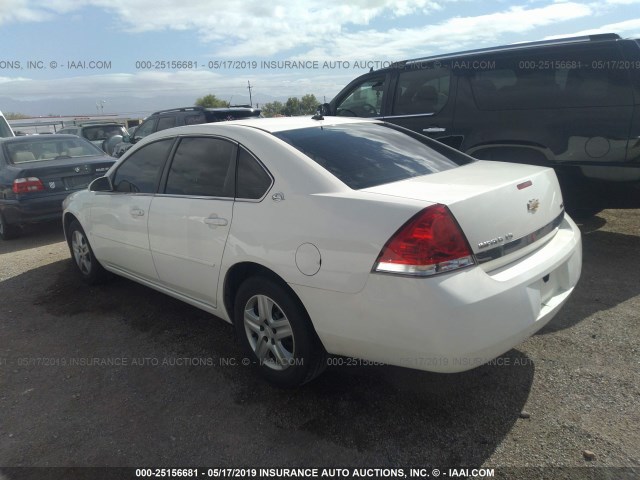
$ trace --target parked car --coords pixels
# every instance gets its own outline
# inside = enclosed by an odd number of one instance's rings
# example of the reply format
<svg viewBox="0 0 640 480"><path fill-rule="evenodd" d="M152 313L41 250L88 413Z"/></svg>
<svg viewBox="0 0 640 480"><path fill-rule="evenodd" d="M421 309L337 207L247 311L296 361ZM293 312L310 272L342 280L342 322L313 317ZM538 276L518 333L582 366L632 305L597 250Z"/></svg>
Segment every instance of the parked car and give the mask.
<svg viewBox="0 0 640 480"><path fill-rule="evenodd" d="M439 372L453 372L471 369L507 351L545 325L571 295L581 273L581 241L579 229L565 213L557 179L552 169L528 165L479 161L425 137L388 123L357 119L293 117L207 124L164 130L141 141L87 190L74 193L64 203L64 228L73 259L85 281L96 284L108 271L137 281L232 322L249 357L269 381L288 386L307 382L323 370L327 353Z"/></svg>
<svg viewBox="0 0 640 480"><path fill-rule="evenodd" d="M615 33L518 44L409 60L363 75L350 83L328 104L323 105L323 114L379 118L429 136L477 158L544 165L555 169L570 195L564 199L573 207L581 208L596 200L605 208L610 199L596 195L597 190L619 193L622 188L638 201L640 197L640 141L640 40L622 39ZM628 206L640 206L640 201Z"/></svg>
<svg viewBox="0 0 640 480"><path fill-rule="evenodd" d="M114 159L110 157L86 140L72 135L38 135L9 138L0 140L0 238L7 240L19 235L21 226L25 224L57 219L61 217L63 200L71 192L88 187L90 181L103 175L114 164Z"/></svg>
<svg viewBox="0 0 640 480"><path fill-rule="evenodd" d="M233 120L249 118L257 118L261 116L261 110L247 106L232 106L224 108L206 108L205 107L185 107L159 111L155 112L144 120L135 130L135 132L124 138L122 143L115 145L113 149L113 155L117 158L121 157L131 146L152 133L174 127L189 125Z"/></svg>
<svg viewBox="0 0 640 480"><path fill-rule="evenodd" d="M5 118L1 111L0 112L0 138L9 137L13 137L14 133Z"/></svg>
<svg viewBox="0 0 640 480"><path fill-rule="evenodd" d="M127 130L123 125L116 122L111 123L101 122L90 122L72 126L67 126L56 133L61 134L73 134L85 138L102 150L110 154L109 150L108 143L115 144L114 140L122 141L123 137L128 134Z"/></svg>

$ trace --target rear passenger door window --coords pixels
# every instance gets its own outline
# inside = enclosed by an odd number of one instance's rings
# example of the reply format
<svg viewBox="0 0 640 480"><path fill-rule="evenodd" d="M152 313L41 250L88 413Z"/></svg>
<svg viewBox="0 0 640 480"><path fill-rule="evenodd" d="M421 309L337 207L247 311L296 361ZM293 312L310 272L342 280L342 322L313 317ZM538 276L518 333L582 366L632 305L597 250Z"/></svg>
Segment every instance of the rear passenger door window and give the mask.
<svg viewBox="0 0 640 480"><path fill-rule="evenodd" d="M176 124L176 117L174 116L167 116L163 117L160 117L158 120L157 127L156 131L159 131L174 127Z"/></svg>
<svg viewBox="0 0 640 480"><path fill-rule="evenodd" d="M264 168L248 151L241 147L239 147L238 157L236 198L241 199L249 199L254 200L261 199L268 191L272 184L272 180L270 176Z"/></svg>
<svg viewBox="0 0 640 480"><path fill-rule="evenodd" d="M450 69L429 64L423 66L419 64L415 66L409 66L399 73L394 96L393 115L433 114L441 111L448 102L451 78Z"/></svg>
<svg viewBox="0 0 640 480"><path fill-rule="evenodd" d="M224 139L201 137L182 138L176 150L167 178L165 193L174 195L220 197L233 198L235 194L235 161L236 145Z"/></svg>

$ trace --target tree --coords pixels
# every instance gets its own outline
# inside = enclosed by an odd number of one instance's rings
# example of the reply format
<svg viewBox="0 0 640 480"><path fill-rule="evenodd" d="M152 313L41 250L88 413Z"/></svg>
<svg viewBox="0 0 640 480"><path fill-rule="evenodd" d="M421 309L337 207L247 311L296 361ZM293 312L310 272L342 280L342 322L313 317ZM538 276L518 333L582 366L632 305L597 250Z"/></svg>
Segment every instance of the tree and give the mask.
<svg viewBox="0 0 640 480"><path fill-rule="evenodd" d="M263 116L268 117L272 117L284 115L284 103L277 101L267 103L262 106L261 112Z"/></svg>
<svg viewBox="0 0 640 480"><path fill-rule="evenodd" d="M13 112L8 112L4 117L8 120L13 120L30 118L30 116L21 113Z"/></svg>
<svg viewBox="0 0 640 480"><path fill-rule="evenodd" d="M266 117L272 117L280 115L290 116L305 115L311 115L315 113L319 104L319 103L314 94L306 94L300 99L296 97L289 97L284 104L282 102L276 101L264 104L260 112Z"/></svg>
<svg viewBox="0 0 640 480"><path fill-rule="evenodd" d="M210 94L203 97L198 98L195 103L195 105L207 108L215 108L228 107L229 103L223 100L219 99L213 94Z"/></svg>

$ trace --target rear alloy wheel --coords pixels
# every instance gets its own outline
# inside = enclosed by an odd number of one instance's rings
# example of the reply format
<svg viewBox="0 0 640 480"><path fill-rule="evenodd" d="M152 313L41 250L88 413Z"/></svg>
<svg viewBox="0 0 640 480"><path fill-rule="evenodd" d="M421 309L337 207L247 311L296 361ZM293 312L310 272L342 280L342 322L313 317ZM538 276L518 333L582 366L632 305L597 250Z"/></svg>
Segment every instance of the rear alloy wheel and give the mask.
<svg viewBox="0 0 640 480"><path fill-rule="evenodd" d="M18 237L19 233L19 227L14 225L8 225L4 219L5 218L0 214L0 237L3 240L10 240Z"/></svg>
<svg viewBox="0 0 640 480"><path fill-rule="evenodd" d="M281 285L265 277L254 277L245 281L240 287L236 296L235 307L235 320L236 332L251 361L257 366L262 376L272 383L282 387L294 387L310 381L322 372L326 364L326 354L313 329L306 311L297 299Z"/></svg>
<svg viewBox="0 0 640 480"><path fill-rule="evenodd" d="M97 260L94 255L85 233L79 223L74 220L70 225L69 229L68 240L70 250L74 261L84 281L91 285L100 283L105 280L107 273Z"/></svg>

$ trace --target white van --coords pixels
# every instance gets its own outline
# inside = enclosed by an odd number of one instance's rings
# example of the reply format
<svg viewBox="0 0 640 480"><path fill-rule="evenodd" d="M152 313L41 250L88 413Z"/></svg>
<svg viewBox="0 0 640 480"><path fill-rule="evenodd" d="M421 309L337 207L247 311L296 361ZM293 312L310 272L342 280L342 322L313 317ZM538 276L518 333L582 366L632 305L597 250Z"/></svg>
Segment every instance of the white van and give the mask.
<svg viewBox="0 0 640 480"><path fill-rule="evenodd" d="M7 137L11 137L15 136L14 133L5 118L1 111L0 112L0 138Z"/></svg>

